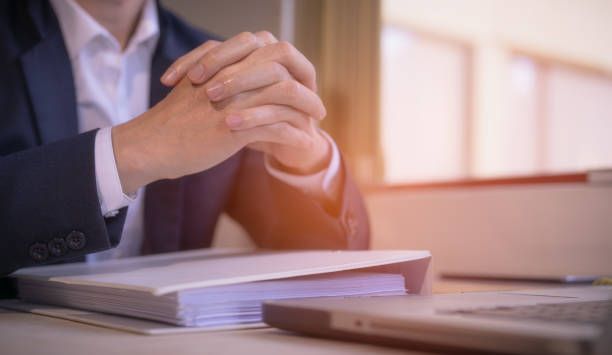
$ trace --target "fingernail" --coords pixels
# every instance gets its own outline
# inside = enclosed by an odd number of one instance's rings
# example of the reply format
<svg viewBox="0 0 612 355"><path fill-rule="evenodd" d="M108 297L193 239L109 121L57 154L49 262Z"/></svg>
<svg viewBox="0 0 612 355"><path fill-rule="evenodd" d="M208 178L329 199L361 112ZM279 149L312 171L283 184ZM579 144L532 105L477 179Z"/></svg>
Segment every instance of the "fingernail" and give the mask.
<svg viewBox="0 0 612 355"><path fill-rule="evenodd" d="M213 86L212 86L206 90L208 98L211 100L216 100L220 98L223 92L224 86L223 84L213 84Z"/></svg>
<svg viewBox="0 0 612 355"><path fill-rule="evenodd" d="M235 128L240 126L242 124L243 120L239 115L232 114L226 117L226 121L227 125L231 128Z"/></svg>
<svg viewBox="0 0 612 355"><path fill-rule="evenodd" d="M188 77L189 77L191 81L199 82L203 78L204 74L204 67L200 64L196 64L188 73Z"/></svg>
<svg viewBox="0 0 612 355"><path fill-rule="evenodd" d="M177 71L174 69L172 69L164 74L162 77L162 81L166 83L173 83L177 75Z"/></svg>

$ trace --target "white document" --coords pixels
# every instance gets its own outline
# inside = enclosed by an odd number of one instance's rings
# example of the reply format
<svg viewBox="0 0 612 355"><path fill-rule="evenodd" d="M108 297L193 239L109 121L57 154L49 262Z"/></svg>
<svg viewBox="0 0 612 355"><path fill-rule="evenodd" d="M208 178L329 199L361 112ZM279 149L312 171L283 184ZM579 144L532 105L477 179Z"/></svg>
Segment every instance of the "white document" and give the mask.
<svg viewBox="0 0 612 355"><path fill-rule="evenodd" d="M27 303L3 303L7 307L47 315L147 334L161 334L178 331L182 328L203 330L232 329L261 326L261 304L267 300L312 297L335 297L378 296L403 294L407 292L425 294L430 293L430 254L426 251L282 251L226 250L198 250L92 263L67 264L23 269L12 275L17 277L20 297ZM44 303L53 306L37 306Z"/></svg>
<svg viewBox="0 0 612 355"><path fill-rule="evenodd" d="M287 251L217 250L212 249L145 256L91 263L80 263L22 269L11 275L18 278L46 279L53 282L82 285L115 288L148 292L157 295L191 289L294 277L360 269L427 259L432 255L427 251L408 251L404 250L382 251Z"/></svg>
<svg viewBox="0 0 612 355"><path fill-rule="evenodd" d="M253 329L266 327L265 323L254 323L250 324L210 327L205 328L197 327L186 327L167 324L148 320L89 311L68 308L57 306L28 303L15 299L0 300L0 308L12 310L63 319L80 323L123 331L144 335L161 335L181 333L202 332L248 329Z"/></svg>

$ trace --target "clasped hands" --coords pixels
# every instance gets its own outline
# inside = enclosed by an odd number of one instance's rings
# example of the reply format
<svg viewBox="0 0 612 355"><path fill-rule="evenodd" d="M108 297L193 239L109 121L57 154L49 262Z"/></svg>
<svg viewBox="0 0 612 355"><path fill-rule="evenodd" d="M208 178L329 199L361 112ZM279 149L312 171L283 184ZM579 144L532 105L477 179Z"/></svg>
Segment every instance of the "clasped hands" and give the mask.
<svg viewBox="0 0 612 355"><path fill-rule="evenodd" d="M287 42L279 42L268 32L249 33L244 32L224 42L209 41L180 58L170 66L161 79L163 84L172 88L169 95L148 111L124 124L112 128L113 147L123 191L128 194L134 193L141 187L160 179L175 178L209 169L225 160L246 146L263 152L285 167L300 173L312 173L325 168L332 148L317 126L317 121L325 118L326 110L316 92L316 73L314 67L300 52Z"/></svg>

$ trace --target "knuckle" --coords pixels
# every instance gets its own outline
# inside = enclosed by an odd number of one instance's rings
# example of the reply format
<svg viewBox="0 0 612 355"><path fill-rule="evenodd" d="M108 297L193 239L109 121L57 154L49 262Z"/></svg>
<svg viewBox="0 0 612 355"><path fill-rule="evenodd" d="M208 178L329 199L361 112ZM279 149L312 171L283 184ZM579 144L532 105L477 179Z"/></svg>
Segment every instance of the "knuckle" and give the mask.
<svg viewBox="0 0 612 355"><path fill-rule="evenodd" d="M171 65L171 69L172 68L178 71L183 71L186 63L188 59L188 54L185 54L181 56Z"/></svg>
<svg viewBox="0 0 612 355"><path fill-rule="evenodd" d="M217 46L220 42L215 40L208 40L201 46L202 52L207 51Z"/></svg>
<svg viewBox="0 0 612 355"><path fill-rule="evenodd" d="M234 93L238 91L242 86L240 81L233 78L232 76L228 75L222 75L221 78L220 82L228 93Z"/></svg>
<svg viewBox="0 0 612 355"><path fill-rule="evenodd" d="M220 68L217 72L215 76L212 78L210 83L220 83L227 84L227 82L232 81L233 76L231 70L230 72L229 67L224 67L226 68Z"/></svg>
<svg viewBox="0 0 612 355"><path fill-rule="evenodd" d="M276 41L276 39L274 35L268 31L267 31L263 30L265 31L260 31L256 33L256 36L262 39L264 43L271 43Z"/></svg>
<svg viewBox="0 0 612 355"><path fill-rule="evenodd" d="M238 36L237 34L237 39L242 45L249 46L257 44L257 38L253 33L249 32L241 32Z"/></svg>
<svg viewBox="0 0 612 355"><path fill-rule="evenodd" d="M254 109L248 110L249 109L241 111L238 114L243 118L245 122L248 126L253 126L251 125L255 124L261 120L261 114L256 110Z"/></svg>
<svg viewBox="0 0 612 355"><path fill-rule="evenodd" d="M188 59L188 54L190 53L187 53L180 56L174 61L174 65L178 65L186 60L187 57Z"/></svg>
<svg viewBox="0 0 612 355"><path fill-rule="evenodd" d="M290 76L286 68L281 64L277 62L271 62L270 64L272 73L274 77L278 80L286 80L290 78Z"/></svg>
<svg viewBox="0 0 612 355"><path fill-rule="evenodd" d="M278 124L277 122L276 129L278 134L285 137L289 136L291 131L291 126L289 123L285 122L279 122Z"/></svg>
<svg viewBox="0 0 612 355"><path fill-rule="evenodd" d="M295 54L296 49L295 48L292 44L286 41L279 41L277 45L278 50L279 54L282 58L291 59Z"/></svg>
<svg viewBox="0 0 612 355"><path fill-rule="evenodd" d="M293 80L286 80L282 82L281 88L289 100L293 100L297 99L300 93L300 88L297 82Z"/></svg>
<svg viewBox="0 0 612 355"><path fill-rule="evenodd" d="M208 40L206 41L199 46L198 45L198 49L203 50L207 49L208 48L213 45L211 42L213 40Z"/></svg>
<svg viewBox="0 0 612 355"><path fill-rule="evenodd" d="M222 86L224 90L228 92L232 92L236 87L237 86L234 79L229 75L221 71L217 73L217 75L210 82L206 84L207 89L209 89L215 86L220 85Z"/></svg>
<svg viewBox="0 0 612 355"><path fill-rule="evenodd" d="M213 49L213 51L206 53L200 61L201 64L206 68L216 67L218 64L220 60L219 55Z"/></svg>

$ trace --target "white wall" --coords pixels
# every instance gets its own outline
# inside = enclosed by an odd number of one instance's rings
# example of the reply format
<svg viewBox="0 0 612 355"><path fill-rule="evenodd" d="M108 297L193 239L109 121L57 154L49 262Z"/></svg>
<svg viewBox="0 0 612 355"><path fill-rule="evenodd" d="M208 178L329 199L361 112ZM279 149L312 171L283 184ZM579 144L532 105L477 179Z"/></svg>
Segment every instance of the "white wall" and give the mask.
<svg viewBox="0 0 612 355"><path fill-rule="evenodd" d="M612 185L558 184L491 187L372 193L366 198L371 216L374 249L429 249L433 253L435 271L521 275L582 274L612 274Z"/></svg>

